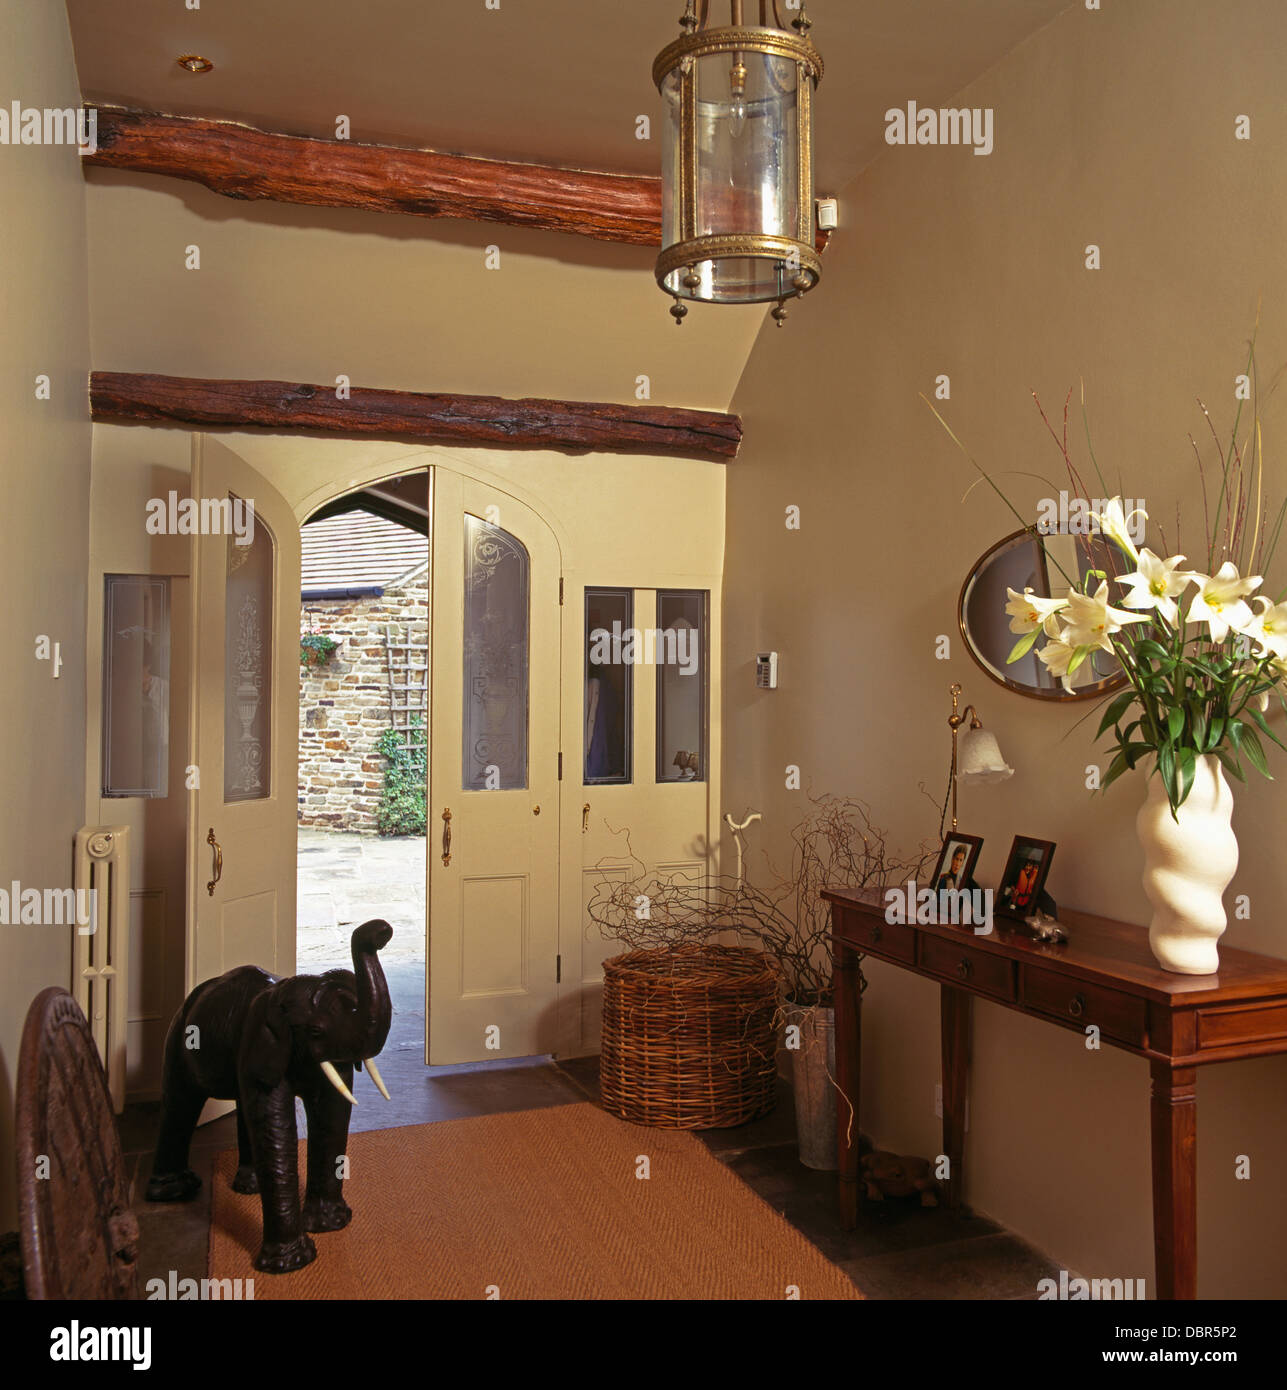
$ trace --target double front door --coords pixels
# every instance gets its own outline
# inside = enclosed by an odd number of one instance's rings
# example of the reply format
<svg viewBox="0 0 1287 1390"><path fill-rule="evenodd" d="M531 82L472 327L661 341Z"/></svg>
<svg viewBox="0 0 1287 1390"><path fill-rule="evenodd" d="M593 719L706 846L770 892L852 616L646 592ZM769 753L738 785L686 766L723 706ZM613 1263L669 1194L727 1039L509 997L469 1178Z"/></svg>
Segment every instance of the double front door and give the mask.
<svg viewBox="0 0 1287 1390"><path fill-rule="evenodd" d="M531 509L496 488L439 468L432 474L427 899L426 1062L446 1063L537 1054L557 1050L560 666L560 556L553 532ZM227 535L194 536L193 589L197 599L189 795L187 988L240 963L256 963L283 975L294 971L298 721L299 522L278 491L221 443L206 437L193 453L193 496L254 504L254 539L244 547Z"/></svg>

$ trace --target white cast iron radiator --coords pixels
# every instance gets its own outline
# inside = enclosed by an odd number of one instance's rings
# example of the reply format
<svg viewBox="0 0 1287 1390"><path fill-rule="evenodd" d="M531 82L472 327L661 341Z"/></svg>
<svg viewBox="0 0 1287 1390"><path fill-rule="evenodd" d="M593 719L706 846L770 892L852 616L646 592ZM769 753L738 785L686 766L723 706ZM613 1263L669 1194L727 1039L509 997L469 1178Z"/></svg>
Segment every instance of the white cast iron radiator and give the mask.
<svg viewBox="0 0 1287 1390"><path fill-rule="evenodd" d="M74 874L77 904L89 904L88 925L74 924L73 994L88 1020L106 1073L115 1112L123 1110L126 1078L126 1035L128 1004L127 973L129 893L129 828L125 826L83 827L76 835Z"/></svg>

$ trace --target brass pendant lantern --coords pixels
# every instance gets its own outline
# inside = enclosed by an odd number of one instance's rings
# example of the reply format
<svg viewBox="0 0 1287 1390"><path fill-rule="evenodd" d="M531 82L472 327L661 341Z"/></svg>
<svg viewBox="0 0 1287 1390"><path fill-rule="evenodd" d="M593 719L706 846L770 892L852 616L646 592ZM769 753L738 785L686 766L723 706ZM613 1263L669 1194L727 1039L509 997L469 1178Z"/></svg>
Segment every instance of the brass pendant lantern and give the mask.
<svg viewBox="0 0 1287 1390"><path fill-rule="evenodd" d="M802 2L789 28L782 21L777 0L730 0L730 26L709 28L710 0L687 0L682 36L657 55L652 75L666 103L663 179L663 248L656 265L656 281L675 300L670 312L681 325L690 301L723 304L778 303L772 313L780 327L786 316L785 301L810 291L822 275L816 244L811 99L824 70L821 57L808 35L811 25ZM758 25L745 23L745 10L758 8Z"/></svg>

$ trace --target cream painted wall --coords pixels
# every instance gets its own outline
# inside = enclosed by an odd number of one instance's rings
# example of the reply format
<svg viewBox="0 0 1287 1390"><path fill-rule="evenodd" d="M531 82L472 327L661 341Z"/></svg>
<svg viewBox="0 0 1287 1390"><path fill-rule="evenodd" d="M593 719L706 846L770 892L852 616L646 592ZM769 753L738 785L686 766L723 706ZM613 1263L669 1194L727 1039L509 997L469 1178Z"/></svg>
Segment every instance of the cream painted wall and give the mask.
<svg viewBox="0 0 1287 1390"><path fill-rule="evenodd" d="M4 392L0 421L0 466L7 523L0 553L0 588L6 604L7 658L0 665L0 704L7 728L0 816L0 883L46 888L71 886L73 840L84 810L85 618L90 441L86 384L89 362L85 194L75 148L0 145L0 203L4 209L0 275L0 378ZM66 927L0 925L0 1230L15 1225L13 1092L26 1007L41 989L70 983L71 939ZM64 7L0 0L0 94L27 107L76 107L79 95ZM61 643L62 674L53 680L50 663L33 660L39 633ZM51 399L36 400L37 375L50 377Z"/></svg>
<svg viewBox="0 0 1287 1390"><path fill-rule="evenodd" d="M725 408L764 314L762 306L693 314L677 329L651 274L652 250L524 229L358 212L238 202L181 181L95 169L87 171L90 220L93 350L96 369L331 383L345 373L354 385L423 391L635 402L638 377L648 376L653 403L719 409ZM199 248L200 269L185 269L189 246ZM485 267L485 250L499 247L499 269Z"/></svg>
<svg viewBox="0 0 1287 1390"><path fill-rule="evenodd" d="M1034 387L1057 419L1066 392L1084 377L1099 459L1173 526L1176 499L1193 506L1188 431L1201 432L1200 394L1224 428L1259 296L1265 301L1258 356L1266 376L1287 359L1287 99L1281 77L1287 13L1276 0L1142 0L1093 12L1076 5L952 102L995 109L996 150L985 158L961 148L892 148L847 189L824 283L782 331L765 326L734 399L748 439L729 475L725 625L725 801L766 812L766 846L780 845L802 799L783 790L785 765L798 764L814 788L862 796L903 843L936 836L938 798L949 760L948 683L960 679L1018 772L1006 785L963 793L962 827L986 837L979 879L995 883L1015 831L1058 841L1050 888L1064 903L1146 923L1133 818L1144 792L1139 778L1092 799L1083 776L1095 757L1078 707L1050 708L993 685L953 640L951 661L935 660L935 637L954 633L957 591L974 558L1015 524L972 473L920 400L942 372L952 379L946 413L960 435L1024 505L1033 505L1063 468L1028 395ZM1152 1278L1146 1064L1112 1049L1088 1052L1079 1036L977 1004L966 1198L1083 1275ZM1287 1058L1203 1069L1199 1082L1200 1295L1279 1298L1287 1294L1287 1203L1280 1172L1287 1141ZM873 963L865 1014L862 1126L884 1148L934 1155L941 1144L932 1106L939 1047L936 987ZM1231 892L1251 896L1252 919L1231 922L1224 942L1285 957L1282 758L1279 782L1236 789L1242 864ZM1273 494L1284 496L1287 404L1274 398L1264 417ZM756 648L780 650L780 690L755 692L751 667ZM1189 511L1184 538L1195 554L1202 521ZM1235 116L1251 115L1252 141L1234 141ZM1103 270L1084 269L1087 244L1101 246ZM1251 1181L1234 1180L1237 1154L1251 1156ZM785 529L784 508L801 507L802 530Z"/></svg>
<svg viewBox="0 0 1287 1390"><path fill-rule="evenodd" d="M473 449L373 441L231 432L213 435L266 477L296 510L301 522L331 498L376 480L437 465L489 480L533 506L553 527L563 552L565 571L584 573L591 584L654 584L680 586L687 577L719 575L723 556L723 496L728 465L689 459L603 454L574 455L542 450ZM170 435L183 432L147 429L135 433Z"/></svg>

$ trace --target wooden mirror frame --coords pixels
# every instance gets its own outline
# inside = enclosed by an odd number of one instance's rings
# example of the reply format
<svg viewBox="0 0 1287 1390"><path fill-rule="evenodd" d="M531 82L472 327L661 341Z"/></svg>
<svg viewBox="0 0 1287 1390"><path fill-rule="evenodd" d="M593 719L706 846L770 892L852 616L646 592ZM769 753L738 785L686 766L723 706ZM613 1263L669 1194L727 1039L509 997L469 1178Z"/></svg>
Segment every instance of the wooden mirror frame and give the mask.
<svg viewBox="0 0 1287 1390"><path fill-rule="evenodd" d="M991 558L1026 535L1041 544L1045 539L1044 534L1034 525L1008 534L984 552L971 567L961 586L957 606L958 626L967 651L982 671L997 684L1025 697L1051 702L1074 703L1099 698L1125 688L1129 681L1124 670L1067 693L1060 685L1048 690L1032 687L1006 677L990 667L976 649L966 624L965 603L971 584Z"/></svg>

